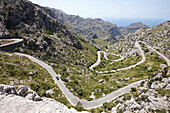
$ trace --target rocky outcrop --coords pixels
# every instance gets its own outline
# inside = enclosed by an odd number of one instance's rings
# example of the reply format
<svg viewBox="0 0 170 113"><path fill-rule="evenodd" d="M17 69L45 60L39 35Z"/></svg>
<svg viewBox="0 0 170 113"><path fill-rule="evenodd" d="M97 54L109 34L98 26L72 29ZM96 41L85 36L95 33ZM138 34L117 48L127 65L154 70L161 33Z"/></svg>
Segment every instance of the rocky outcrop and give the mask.
<svg viewBox="0 0 170 113"><path fill-rule="evenodd" d="M73 108L69 109L64 105L58 102L53 99L45 98L43 98L43 101L36 102L19 96L13 95L9 94L11 95L0 95L0 105L1 113L19 113L17 112L22 113L76 113L78 112L74 109Z"/></svg>
<svg viewBox="0 0 170 113"><path fill-rule="evenodd" d="M23 97L24 97L31 100L38 101L42 101L42 98L39 96L38 95L36 92L27 87L23 86L18 86L17 88L13 86L11 86L0 84L0 93L1 95L6 94L6 95L11 94L17 95Z"/></svg>
<svg viewBox="0 0 170 113"><path fill-rule="evenodd" d="M42 97L42 98L38 96L36 92L35 92L29 88L24 86L18 86L18 88L11 86L0 84L0 105L1 113L37 113L37 112L40 113L76 113L78 112L74 109L73 108L69 109L64 105L60 103L53 99Z"/></svg>
<svg viewBox="0 0 170 113"><path fill-rule="evenodd" d="M161 79L163 78L157 76L153 78L142 83L140 87L138 87L136 93L132 94L129 93L122 97L114 101L115 103L117 100L118 104L113 108L112 107L112 112L115 113L123 111L123 112L128 113L134 112L136 113L140 113L157 112L168 112L170 109L170 97L167 95L169 95L170 87L169 88L170 81L170 77Z"/></svg>

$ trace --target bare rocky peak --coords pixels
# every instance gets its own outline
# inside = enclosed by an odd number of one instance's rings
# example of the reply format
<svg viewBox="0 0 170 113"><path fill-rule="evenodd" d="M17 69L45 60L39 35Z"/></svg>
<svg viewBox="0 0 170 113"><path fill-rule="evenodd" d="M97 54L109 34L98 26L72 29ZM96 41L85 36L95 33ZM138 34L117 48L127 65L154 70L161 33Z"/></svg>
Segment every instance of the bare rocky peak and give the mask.
<svg viewBox="0 0 170 113"><path fill-rule="evenodd" d="M129 28L134 29L136 28L137 29L142 28L146 28L147 26L141 22L135 22L137 23L133 23L125 27L126 28L127 28L131 29Z"/></svg>
<svg viewBox="0 0 170 113"><path fill-rule="evenodd" d="M137 23L133 23L129 25L124 27L120 27L119 29L121 32L121 33L126 35L130 33L135 33L138 29L143 28L148 28L148 26L147 26L141 22L135 22Z"/></svg>

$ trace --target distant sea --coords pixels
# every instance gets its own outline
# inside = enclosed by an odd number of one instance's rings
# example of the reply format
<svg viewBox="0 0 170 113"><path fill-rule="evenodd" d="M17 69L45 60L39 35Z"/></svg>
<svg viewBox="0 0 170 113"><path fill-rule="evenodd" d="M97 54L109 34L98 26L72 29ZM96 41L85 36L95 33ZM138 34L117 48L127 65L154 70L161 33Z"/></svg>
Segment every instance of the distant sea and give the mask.
<svg viewBox="0 0 170 113"><path fill-rule="evenodd" d="M149 27L156 26L154 25L159 25L159 24L164 22L168 20L169 19L138 19L134 18L136 19L130 18L101 18L105 21L109 21L111 23L115 24L119 27L123 27L128 25L132 23L139 22L141 22Z"/></svg>

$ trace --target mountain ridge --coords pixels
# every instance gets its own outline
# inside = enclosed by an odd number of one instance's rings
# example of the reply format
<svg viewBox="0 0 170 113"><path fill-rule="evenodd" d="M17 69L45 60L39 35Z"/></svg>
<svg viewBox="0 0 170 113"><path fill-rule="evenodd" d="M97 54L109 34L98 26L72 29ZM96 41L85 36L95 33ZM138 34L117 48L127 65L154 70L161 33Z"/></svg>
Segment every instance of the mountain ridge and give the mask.
<svg viewBox="0 0 170 113"><path fill-rule="evenodd" d="M148 28L148 26L147 26L141 22L134 22L136 23L132 23L124 27L119 27L120 32L125 35L129 34L130 33L136 33L134 32L141 28Z"/></svg>

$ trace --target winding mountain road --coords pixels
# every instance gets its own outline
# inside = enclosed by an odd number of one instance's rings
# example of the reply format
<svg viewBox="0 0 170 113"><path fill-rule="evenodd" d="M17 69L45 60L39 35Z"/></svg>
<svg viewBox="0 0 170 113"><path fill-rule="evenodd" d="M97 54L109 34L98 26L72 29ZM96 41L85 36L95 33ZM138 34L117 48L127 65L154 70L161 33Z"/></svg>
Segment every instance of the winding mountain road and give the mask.
<svg viewBox="0 0 170 113"><path fill-rule="evenodd" d="M121 58L114 60L108 59L107 54L105 51L97 51L97 54L98 58L96 62L97 63L95 63L88 68L91 70L93 70L93 68L100 64L101 60L101 53L105 54L104 55L104 58L107 60L114 62L116 62L124 59L125 57L120 56ZM113 54L112 55L118 56L120 55Z"/></svg>
<svg viewBox="0 0 170 113"><path fill-rule="evenodd" d="M154 51L159 55L167 62L168 66L170 66L170 60L161 53L156 50L144 42L142 41L137 41L140 42L146 45L146 46Z"/></svg>
<svg viewBox="0 0 170 113"><path fill-rule="evenodd" d="M81 102L83 107L86 109L90 109L95 108L101 106L104 102L108 102L118 97L123 94L128 92L131 88L131 87L135 87L139 85L143 80L138 81L128 85L129 86L126 86L115 91L101 98L95 100L89 101L82 99L80 99L71 93L65 85L60 79L58 80L57 81L56 76L60 77L60 75L55 73L55 72L49 65L38 59L29 55L24 54L20 53L13 53L20 56L24 56L28 58L34 62L37 63L47 70L50 74L55 82L59 87L66 97L71 104L75 106L77 105L77 102Z"/></svg>
<svg viewBox="0 0 170 113"><path fill-rule="evenodd" d="M50 74L55 82L59 87L70 103L75 106L78 103L76 102L81 102L83 107L86 109L90 109L98 107L102 105L103 103L108 102L115 99L123 94L128 92L131 88L132 87L137 87L143 80L138 81L130 84L113 92L106 95L105 96L95 100L89 101L82 99L80 99L71 93L65 85L60 79L58 81L56 78L57 76L60 77L60 75L55 73L56 72L52 69L53 68L44 62L32 56L26 54L18 53L13 53L20 56L24 56L28 58L34 62L37 63L47 70ZM145 61L145 57L144 53L141 48L138 42L135 43L135 45L139 48L139 52L140 50L142 56L142 60L136 64L131 66L132 67L128 66L130 67L119 69L122 70L129 69L144 62ZM163 58L167 59L166 62L167 60L168 66L169 64L169 59L168 59L164 56ZM162 54L158 52L160 56L161 55L162 57ZM99 62L100 61L99 58L101 57L98 57ZM153 49L155 52L157 51ZM100 54L100 52L97 53Z"/></svg>
<svg viewBox="0 0 170 113"><path fill-rule="evenodd" d="M135 42L135 47L137 47L141 54L142 58L142 60L135 64L128 67L115 70L103 71L96 71L94 72L101 73L109 73L123 70L127 70L135 67L138 65L139 65L144 62L146 58L145 57L144 53L140 46L138 41ZM96 64L95 62L91 67L90 65L89 69L94 70L93 68L100 64L101 60L101 54L99 53L103 52L104 54L105 59L108 59L106 55L106 52L102 51L98 51L97 53L98 57L97 62L96 60ZM125 58L123 57L121 58L113 61L119 61Z"/></svg>
<svg viewBox="0 0 170 113"><path fill-rule="evenodd" d="M137 41L144 44L150 49L157 53L159 55L166 61L169 68L168 74L170 74L170 60L165 56L161 53L156 50L144 42L142 41Z"/></svg>

